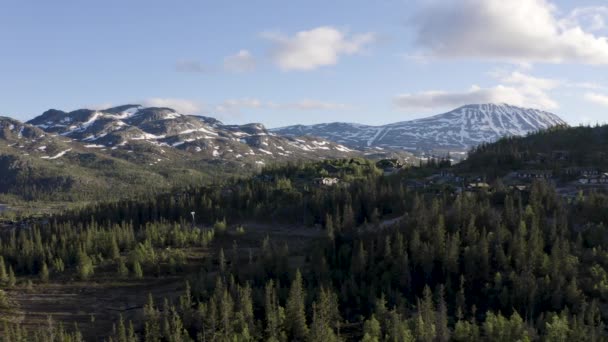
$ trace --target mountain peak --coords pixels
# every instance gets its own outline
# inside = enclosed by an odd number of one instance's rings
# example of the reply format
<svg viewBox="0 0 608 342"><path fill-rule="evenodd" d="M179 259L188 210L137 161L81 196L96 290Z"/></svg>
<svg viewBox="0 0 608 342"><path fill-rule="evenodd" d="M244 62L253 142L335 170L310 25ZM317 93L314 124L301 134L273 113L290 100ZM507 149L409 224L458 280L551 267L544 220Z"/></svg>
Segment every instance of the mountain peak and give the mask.
<svg viewBox="0 0 608 342"><path fill-rule="evenodd" d="M393 149L420 150L425 151L441 150L466 151L472 147L487 142L491 142L505 136L517 136L558 125L565 125L564 121L554 114L536 109L523 108L503 103L482 103L465 105L448 112L424 118L390 124L382 126L369 126L340 123L305 126L300 125L285 127L273 130L279 134L294 135L309 135L318 136L356 148L363 147L379 147Z"/></svg>

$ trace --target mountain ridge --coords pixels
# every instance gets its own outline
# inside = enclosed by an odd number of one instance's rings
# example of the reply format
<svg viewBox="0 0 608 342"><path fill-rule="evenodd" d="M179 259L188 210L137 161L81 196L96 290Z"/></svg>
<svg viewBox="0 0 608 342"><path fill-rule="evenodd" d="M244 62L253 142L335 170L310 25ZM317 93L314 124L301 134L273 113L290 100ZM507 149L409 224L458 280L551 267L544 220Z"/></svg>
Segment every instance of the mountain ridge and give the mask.
<svg viewBox="0 0 608 342"><path fill-rule="evenodd" d="M397 122L378 126L338 122L326 123L311 125L295 125L276 128L271 131L284 135L304 135L317 136L343 144L352 148L373 147L414 150L435 150L448 149L465 151L482 143L493 142L504 136L517 135L525 135L531 132L557 125L566 125L565 121L555 114L532 108L523 108L506 104L472 104L462 106L448 112L418 119Z"/></svg>

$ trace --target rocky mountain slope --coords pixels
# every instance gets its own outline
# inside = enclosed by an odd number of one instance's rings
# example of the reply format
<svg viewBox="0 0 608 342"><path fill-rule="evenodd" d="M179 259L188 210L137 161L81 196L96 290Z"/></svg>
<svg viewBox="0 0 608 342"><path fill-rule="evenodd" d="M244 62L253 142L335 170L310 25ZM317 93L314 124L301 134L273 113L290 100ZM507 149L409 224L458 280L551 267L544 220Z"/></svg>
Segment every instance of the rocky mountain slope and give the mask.
<svg viewBox="0 0 608 342"><path fill-rule="evenodd" d="M442 150L465 151L471 147L486 142L492 142L504 136L518 136L557 125L565 125L564 121L554 114L534 109L522 108L505 104L476 104L463 106L449 112L422 119L401 122L380 126L372 126L348 123L331 123L306 126L300 125L278 128L271 131L282 135L295 136L305 135L321 137L354 148L374 147L423 151Z"/></svg>
<svg viewBox="0 0 608 342"><path fill-rule="evenodd" d="M104 151L126 151L143 150L156 155L156 160L149 160L155 164L171 157L171 153L178 153L183 160L184 153L191 159L252 162L263 165L270 160L332 158L349 156L357 152L342 145L319 138L306 137L302 138L285 137L269 132L262 124L226 125L215 119L208 117L181 114L170 108L146 108L136 105L126 105L103 110L95 110L83 109L70 112L50 110L27 122L51 134L54 134L83 143L86 148Z"/></svg>

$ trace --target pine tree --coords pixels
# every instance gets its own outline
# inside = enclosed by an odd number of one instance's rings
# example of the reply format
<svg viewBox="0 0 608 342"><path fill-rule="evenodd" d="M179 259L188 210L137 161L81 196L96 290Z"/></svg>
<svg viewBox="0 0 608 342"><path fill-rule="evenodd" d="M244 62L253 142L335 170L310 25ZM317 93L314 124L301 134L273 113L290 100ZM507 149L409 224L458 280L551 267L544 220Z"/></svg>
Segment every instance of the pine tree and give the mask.
<svg viewBox="0 0 608 342"><path fill-rule="evenodd" d="M8 286L10 286L11 287L16 285L17 280L14 272L12 266L9 266L8 279Z"/></svg>
<svg viewBox="0 0 608 342"><path fill-rule="evenodd" d="M137 261L135 261L133 265L133 272L134 276L136 279L140 279L143 278L143 271L141 266L139 262Z"/></svg>
<svg viewBox="0 0 608 342"><path fill-rule="evenodd" d="M77 269L80 280L87 280L92 276L94 272L94 268L93 263L90 257L81 249L78 254L78 258Z"/></svg>
<svg viewBox="0 0 608 342"><path fill-rule="evenodd" d="M110 254L110 258L113 260L115 260L120 257L120 252L118 244L115 236L112 236Z"/></svg>
<svg viewBox="0 0 608 342"><path fill-rule="evenodd" d="M154 305L154 301L151 293L149 293L147 303L144 307L144 340L147 342L160 342L160 329L159 322L160 314Z"/></svg>
<svg viewBox="0 0 608 342"><path fill-rule="evenodd" d="M478 326L473 323L461 320L456 323L452 337L453 341L460 342L476 342L480 341L479 330Z"/></svg>
<svg viewBox="0 0 608 342"><path fill-rule="evenodd" d="M413 335L408 326L407 321L404 321L399 314L394 310L389 311L389 319L385 341L390 342L414 342L415 340Z"/></svg>
<svg viewBox="0 0 608 342"><path fill-rule="evenodd" d="M382 335L380 324L373 313L369 319L365 321L363 331L363 337L362 342L380 342Z"/></svg>
<svg viewBox="0 0 608 342"><path fill-rule="evenodd" d="M118 261L117 272L120 278L127 278L129 274L129 271L123 259L121 258L120 257Z"/></svg>
<svg viewBox="0 0 608 342"><path fill-rule="evenodd" d="M265 312L266 334L266 339L269 341L282 341L287 339L283 330L284 318L284 309L279 305L275 286L273 280L269 280L266 285L265 290L265 303L264 308Z"/></svg>
<svg viewBox="0 0 608 342"><path fill-rule="evenodd" d="M41 282L46 283L49 281L49 270L47 266L46 262L43 262L41 270L39 275Z"/></svg>
<svg viewBox="0 0 608 342"><path fill-rule="evenodd" d="M564 315L561 317L557 315L553 315L551 322L546 322L546 333L545 340L552 342L564 342L571 341L574 336L571 336L571 330L569 326L568 318Z"/></svg>
<svg viewBox="0 0 608 342"><path fill-rule="evenodd" d="M303 341L307 340L308 328L306 321L305 310L305 295L301 273L297 270L295 278L291 285L288 298L286 304L286 320L285 318L286 331L292 340Z"/></svg>
<svg viewBox="0 0 608 342"><path fill-rule="evenodd" d="M6 266L4 260L4 259L0 254L0 283L6 284L8 281L8 274L6 270Z"/></svg>
<svg viewBox="0 0 608 342"><path fill-rule="evenodd" d="M416 321L416 331L417 339L421 341L428 342L434 341L437 335L437 330L435 314L431 291L429 287L425 285L423 292L423 299L418 299L418 311Z"/></svg>
<svg viewBox="0 0 608 342"><path fill-rule="evenodd" d="M443 342L449 341L450 337L450 332L448 326L448 320L447 305L445 301L444 294L444 289L443 285L440 285L437 291L437 305L436 318L437 336L437 340Z"/></svg>
<svg viewBox="0 0 608 342"><path fill-rule="evenodd" d="M313 342L320 341L334 342L338 341L338 338L334 332L330 325L330 321L324 318L322 313L315 302L313 302L313 317L310 329L309 336L309 341Z"/></svg>
<svg viewBox="0 0 608 342"><path fill-rule="evenodd" d="M223 275L226 273L226 262L223 248L221 248L219 254L218 258L219 268L220 274Z"/></svg>

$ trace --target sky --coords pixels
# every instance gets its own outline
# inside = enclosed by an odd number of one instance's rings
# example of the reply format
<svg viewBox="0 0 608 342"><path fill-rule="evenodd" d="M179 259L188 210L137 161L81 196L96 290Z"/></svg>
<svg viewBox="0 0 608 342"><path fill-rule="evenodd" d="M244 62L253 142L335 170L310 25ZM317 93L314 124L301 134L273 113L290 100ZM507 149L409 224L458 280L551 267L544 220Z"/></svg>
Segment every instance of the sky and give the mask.
<svg viewBox="0 0 608 342"><path fill-rule="evenodd" d="M339 121L378 125L439 114L469 103L503 103L551 111L574 125L608 122L608 0L349 0L163 1L151 0L55 1L0 0L0 115L28 120L51 108L69 111L80 108L100 109L130 103L173 108L183 113L213 116L227 123L261 122L269 127Z"/></svg>

